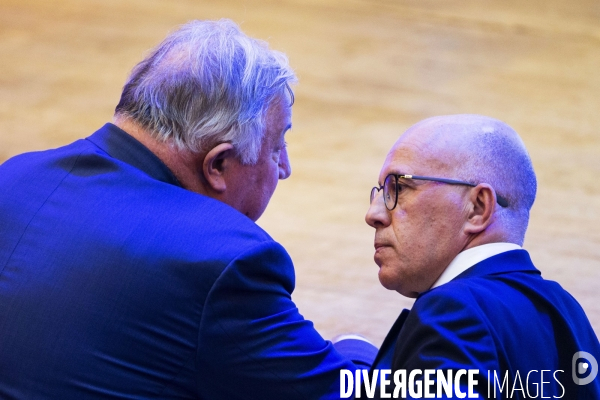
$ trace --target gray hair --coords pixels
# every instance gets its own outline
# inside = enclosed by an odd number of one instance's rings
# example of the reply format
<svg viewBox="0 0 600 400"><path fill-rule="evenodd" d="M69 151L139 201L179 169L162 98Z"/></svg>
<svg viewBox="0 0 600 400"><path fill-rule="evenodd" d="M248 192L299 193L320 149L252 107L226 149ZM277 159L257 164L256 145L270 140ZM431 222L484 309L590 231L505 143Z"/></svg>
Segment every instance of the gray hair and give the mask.
<svg viewBox="0 0 600 400"><path fill-rule="evenodd" d="M255 164L258 158L265 130L265 117L270 104L277 96L289 91L293 103L293 95L289 85L297 81L285 54L269 49L267 42L251 38L244 34L236 24L230 20L223 19L218 21L191 21L167 36L163 42L150 51L149 55L134 68L123 89L120 101L114 114L130 118L149 131L157 140L173 142L178 148L199 152L219 143L228 142L232 143L243 164Z"/></svg>
<svg viewBox="0 0 600 400"><path fill-rule="evenodd" d="M508 200L508 208L498 207L498 214L510 228L510 232L514 241L522 244L529 220L529 214L535 200L537 188L537 180L530 157L521 139L515 131L503 122L489 118L487 118L481 131L471 137L465 144L468 148L468 156L459 168L459 174L466 180L475 184L483 182L490 184L498 194Z"/></svg>

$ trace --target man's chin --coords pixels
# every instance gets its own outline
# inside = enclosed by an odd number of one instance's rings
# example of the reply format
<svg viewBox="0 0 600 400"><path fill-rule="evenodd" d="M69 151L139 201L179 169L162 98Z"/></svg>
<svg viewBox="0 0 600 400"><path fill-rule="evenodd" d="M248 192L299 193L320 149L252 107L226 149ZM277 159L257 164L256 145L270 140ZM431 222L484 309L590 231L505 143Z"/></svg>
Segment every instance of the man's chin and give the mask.
<svg viewBox="0 0 600 400"><path fill-rule="evenodd" d="M401 285L401 279L396 275L387 273L385 266L381 266L379 270L378 277L380 282L383 287L389 290L395 291L406 297L411 298L415 298L419 296L419 292L411 291Z"/></svg>
<svg viewBox="0 0 600 400"><path fill-rule="evenodd" d="M383 287L389 290L397 290L397 282L395 278L386 273L386 269L385 266L380 266L379 272L378 273L378 277L380 282Z"/></svg>

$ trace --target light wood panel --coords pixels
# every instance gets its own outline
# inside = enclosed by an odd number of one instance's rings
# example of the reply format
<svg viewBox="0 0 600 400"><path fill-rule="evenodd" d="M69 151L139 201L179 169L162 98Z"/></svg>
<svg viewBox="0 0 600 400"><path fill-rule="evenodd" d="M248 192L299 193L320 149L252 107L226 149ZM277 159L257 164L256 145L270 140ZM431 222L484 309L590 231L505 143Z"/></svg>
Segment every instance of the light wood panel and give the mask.
<svg viewBox="0 0 600 400"><path fill-rule="evenodd" d="M342 1L338 0L235 1L149 0L69 0L46 2L39 0L0 0L0 161L20 152L59 146L89 134L111 118L122 85L131 67L172 28L191 19L231 17L249 34L269 41L273 47L287 53L301 80L296 89L294 127L289 137L293 176L281 184L260 224L288 249L297 267L297 288L294 298L301 310L327 338L341 332L360 332L379 344L401 309L412 302L382 288L377 281L377 268L372 259L372 230L363 221L369 194L389 147L407 127L428 116L453 113L479 113L505 120L521 134L532 155L539 179L539 191L525 245L545 277L557 280L581 302L596 330L600 331L600 228L600 134L600 75L600 2L589 0L479 1L385 0Z"/></svg>

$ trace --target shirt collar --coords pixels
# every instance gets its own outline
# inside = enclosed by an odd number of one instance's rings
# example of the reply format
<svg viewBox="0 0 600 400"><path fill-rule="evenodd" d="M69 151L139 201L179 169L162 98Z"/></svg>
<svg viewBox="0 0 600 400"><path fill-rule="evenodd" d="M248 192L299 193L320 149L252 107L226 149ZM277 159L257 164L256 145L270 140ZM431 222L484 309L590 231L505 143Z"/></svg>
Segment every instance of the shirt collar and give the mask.
<svg viewBox="0 0 600 400"><path fill-rule="evenodd" d="M486 259L501 253L513 250L522 249L518 244L501 242L502 243L491 243L478 246L468 249L458 254L452 261L432 286L431 289L442 285L449 282L460 274L476 264Z"/></svg>

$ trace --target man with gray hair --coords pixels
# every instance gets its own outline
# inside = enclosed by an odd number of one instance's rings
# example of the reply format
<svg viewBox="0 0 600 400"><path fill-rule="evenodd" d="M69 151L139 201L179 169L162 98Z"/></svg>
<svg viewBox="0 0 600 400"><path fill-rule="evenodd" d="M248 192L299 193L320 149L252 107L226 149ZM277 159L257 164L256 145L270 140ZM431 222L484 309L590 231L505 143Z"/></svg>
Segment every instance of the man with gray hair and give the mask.
<svg viewBox="0 0 600 400"><path fill-rule="evenodd" d="M570 295L555 282L544 280L522 247L531 209L536 195L536 178L529 155L517 133L501 121L477 115L454 115L427 119L408 129L398 140L388 154L380 174L378 186L373 188L366 222L375 229L375 261L379 267L379 279L384 287L416 300L410 312L404 310L389 333L374 363L372 374L388 367L392 370L391 383L383 376L377 395L383 397L388 394L404 398L463 398L472 392L471 398L539 398L600 399L600 384L596 378L600 353L598 340L582 308Z"/></svg>
<svg viewBox="0 0 600 400"><path fill-rule="evenodd" d="M57 149L15 156L0 166L0 304L0 398L5 399L298 399L338 398L340 369L355 370L356 365L336 351L299 313L290 296L294 287L294 269L286 250L255 224L267 205L279 180L291 175L284 134L291 127L292 85L296 79L283 54L269 49L266 43L245 36L232 21L193 21L171 34L135 67L124 87L113 121L88 137ZM377 350L360 340L361 349L352 348L357 363L367 363Z"/></svg>

